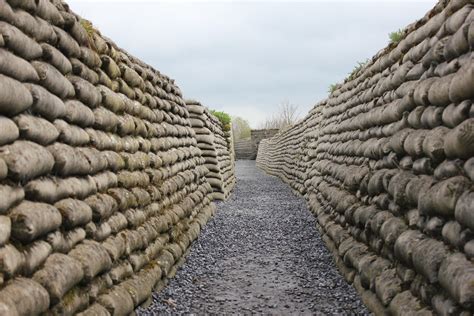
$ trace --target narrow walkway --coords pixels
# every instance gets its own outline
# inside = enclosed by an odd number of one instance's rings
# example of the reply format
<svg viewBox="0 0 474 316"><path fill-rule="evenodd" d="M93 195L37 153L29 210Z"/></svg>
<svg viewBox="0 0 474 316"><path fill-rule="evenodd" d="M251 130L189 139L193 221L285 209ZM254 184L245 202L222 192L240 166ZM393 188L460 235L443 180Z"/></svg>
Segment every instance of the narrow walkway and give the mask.
<svg viewBox="0 0 474 316"><path fill-rule="evenodd" d="M246 314L253 313L276 314L329 314L348 315L368 313L354 289L346 283L335 267L330 254L316 230L313 215L307 210L304 199L295 196L287 185L277 178L268 176L256 168L254 161L238 161L236 168L238 182L233 194L227 202L219 204L216 216L210 221L193 247L187 261L165 289L153 297L154 302L147 310L139 309L138 315L150 315L166 313L221 314Z"/></svg>

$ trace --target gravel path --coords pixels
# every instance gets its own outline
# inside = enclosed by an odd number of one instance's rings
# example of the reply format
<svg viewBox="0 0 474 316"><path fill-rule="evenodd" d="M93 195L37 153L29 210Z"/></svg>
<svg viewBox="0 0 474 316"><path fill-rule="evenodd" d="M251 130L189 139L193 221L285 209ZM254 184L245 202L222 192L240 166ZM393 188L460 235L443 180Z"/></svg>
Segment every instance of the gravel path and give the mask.
<svg viewBox="0 0 474 316"><path fill-rule="evenodd" d="M303 199L295 196L287 185L275 177L268 176L256 168L254 161L237 161L236 172L238 182L230 199L225 203L220 203L215 217L211 219L193 246L185 264L165 289L153 295L153 304L146 309L137 310L138 315L153 315L166 313L205 314L246 314L253 313L276 314L318 314L359 315L368 313L355 291L338 272L315 227L315 219L307 209Z"/></svg>

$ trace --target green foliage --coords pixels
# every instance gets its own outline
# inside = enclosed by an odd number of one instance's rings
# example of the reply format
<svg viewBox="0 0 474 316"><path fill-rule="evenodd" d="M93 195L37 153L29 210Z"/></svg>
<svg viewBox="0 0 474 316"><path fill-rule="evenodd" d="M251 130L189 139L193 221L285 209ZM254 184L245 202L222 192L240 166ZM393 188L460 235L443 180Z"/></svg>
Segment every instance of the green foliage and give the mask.
<svg viewBox="0 0 474 316"><path fill-rule="evenodd" d="M224 131L229 131L230 129L231 124L231 119L230 115L222 111L210 110L211 114L212 114L218 118L222 125Z"/></svg>
<svg viewBox="0 0 474 316"><path fill-rule="evenodd" d="M250 138L251 136L251 129L249 124L248 121L240 117L236 116L237 117L232 117L232 126L233 134L235 139L243 139Z"/></svg>
<svg viewBox="0 0 474 316"><path fill-rule="evenodd" d="M359 71L367 64L369 60L367 58L365 61L361 62L357 62L357 64L353 69L349 75L348 80L352 80L355 79L356 76Z"/></svg>
<svg viewBox="0 0 474 316"><path fill-rule="evenodd" d="M390 43L394 43L396 44L400 42L403 38L403 31L404 30L400 29L394 32L389 33L389 35Z"/></svg>
<svg viewBox="0 0 474 316"><path fill-rule="evenodd" d="M337 84L330 84L328 88L328 93L333 93L337 88Z"/></svg>
<svg viewBox="0 0 474 316"><path fill-rule="evenodd" d="M94 42L94 36L97 32L93 25L90 21L84 19L80 19L80 23L86 32L88 36L88 40L89 48L96 50Z"/></svg>

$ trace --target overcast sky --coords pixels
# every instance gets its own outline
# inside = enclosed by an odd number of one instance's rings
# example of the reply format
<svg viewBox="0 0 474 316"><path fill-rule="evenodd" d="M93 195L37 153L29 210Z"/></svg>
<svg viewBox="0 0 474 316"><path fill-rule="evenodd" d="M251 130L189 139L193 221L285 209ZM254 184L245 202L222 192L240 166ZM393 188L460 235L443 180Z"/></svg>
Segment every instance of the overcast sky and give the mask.
<svg viewBox="0 0 474 316"><path fill-rule="evenodd" d="M72 9L83 17L90 20L103 34L114 40L116 44L175 80L186 97L198 100L208 107L243 117L255 128L269 115L277 110L280 103L286 100L298 106L302 117L316 103L327 96L328 86L344 79L357 63L371 57L388 43L388 33L403 27L421 17L436 4L434 0L402 1L262 1L161 1L67 0Z"/></svg>

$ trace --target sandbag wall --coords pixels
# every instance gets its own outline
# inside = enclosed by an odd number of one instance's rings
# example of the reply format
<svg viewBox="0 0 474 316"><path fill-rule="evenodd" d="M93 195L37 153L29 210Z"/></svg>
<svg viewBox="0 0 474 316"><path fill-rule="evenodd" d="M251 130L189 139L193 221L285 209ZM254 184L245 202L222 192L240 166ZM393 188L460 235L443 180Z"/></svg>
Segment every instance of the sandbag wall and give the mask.
<svg viewBox="0 0 474 316"><path fill-rule="evenodd" d="M304 195L317 219L318 227L340 270L348 281L357 289L368 308L376 314L407 315L472 315L474 311L474 108L472 102L474 98L474 10L470 1L440 1L425 17L406 28L403 39L381 51L350 80L346 80L325 100L315 106L302 123L261 142L257 163L264 170L283 179L296 191Z"/></svg>
<svg viewBox="0 0 474 316"><path fill-rule="evenodd" d="M211 200L212 188L206 180L206 168L188 119L189 115L179 89L172 80L123 51L84 22L60 1L38 0L34 1L0 0L0 315L37 315L41 313L67 315L124 315L149 298L153 289L175 273L176 266L182 263L184 253L216 209Z"/></svg>
<svg viewBox="0 0 474 316"><path fill-rule="evenodd" d="M198 142L197 146L201 149L202 155L205 161L205 166L210 171L206 176L207 180L212 187L213 191L212 195L215 200L226 200L230 194L235 183L234 168L234 158L231 135L223 131L222 125L218 119L208 111L209 110L198 102L193 100L186 101L190 117L190 122L196 134L196 138Z"/></svg>

